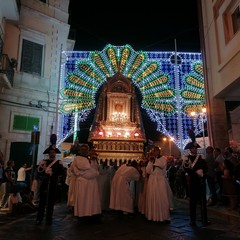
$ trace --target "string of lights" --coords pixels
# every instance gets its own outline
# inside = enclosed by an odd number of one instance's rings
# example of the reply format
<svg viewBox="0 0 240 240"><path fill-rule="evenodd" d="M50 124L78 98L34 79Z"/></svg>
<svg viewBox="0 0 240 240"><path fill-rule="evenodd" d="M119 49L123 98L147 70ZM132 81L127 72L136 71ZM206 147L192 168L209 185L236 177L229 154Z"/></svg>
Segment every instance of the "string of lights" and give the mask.
<svg viewBox="0 0 240 240"><path fill-rule="evenodd" d="M130 45L120 46L113 46L109 44L102 51L84 52L64 52L65 56L62 66L64 68L62 78L63 86L60 91L59 110L61 115L67 119L71 119L74 112L84 113L84 117L81 121L87 118L87 114L96 107L96 93L109 76L110 77L119 71L132 80L133 84L140 90L142 97L141 107L144 108L152 121L157 123L157 131L162 132L165 136L172 137L174 142L179 148L183 148L189 141L188 131L194 124L189 112L200 112L204 104L204 84L203 69L201 53L171 52L141 52L134 51ZM72 129L74 121L65 121L65 134L61 128L58 133L64 140L64 135L68 134L66 129ZM194 122L196 133L202 132L201 124L198 124L199 119L195 119ZM178 123L180 117L181 124L181 130Z"/></svg>

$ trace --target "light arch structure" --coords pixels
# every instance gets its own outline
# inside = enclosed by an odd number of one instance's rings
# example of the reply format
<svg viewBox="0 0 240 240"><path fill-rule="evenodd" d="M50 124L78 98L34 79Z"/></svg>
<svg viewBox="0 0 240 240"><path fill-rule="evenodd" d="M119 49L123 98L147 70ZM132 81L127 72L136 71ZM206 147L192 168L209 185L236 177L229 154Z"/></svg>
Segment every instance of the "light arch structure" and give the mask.
<svg viewBox="0 0 240 240"><path fill-rule="evenodd" d="M132 83L140 90L142 97L141 107L146 111L152 121L157 123L157 127L156 131L160 131L168 137L172 137L174 142L182 151L189 141L188 130L193 128L196 135L203 131L200 118L193 119L190 115L192 111L199 113L205 104L204 80L202 58L201 53L175 52L153 52L135 51L130 45L118 46L114 46L109 44L101 51L70 51L62 53L60 85L58 108L58 145L77 130L74 126L79 126L79 122L84 121L88 118L90 111L96 107L96 94L98 90L107 79L118 72L131 79Z"/></svg>

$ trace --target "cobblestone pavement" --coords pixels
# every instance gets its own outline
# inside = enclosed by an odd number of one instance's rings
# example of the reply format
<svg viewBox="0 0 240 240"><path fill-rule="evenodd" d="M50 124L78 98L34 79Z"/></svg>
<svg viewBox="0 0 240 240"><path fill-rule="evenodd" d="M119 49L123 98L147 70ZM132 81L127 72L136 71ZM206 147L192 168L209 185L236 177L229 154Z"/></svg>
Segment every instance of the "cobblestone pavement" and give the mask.
<svg viewBox="0 0 240 240"><path fill-rule="evenodd" d="M199 215L196 227L189 227L189 217L187 203L183 201L176 200L174 209L171 215L172 219L170 223L158 223L147 221L141 214L131 215L124 215L121 217L112 212L103 214L101 223L83 222L74 217L67 208L64 202L60 203L55 206L53 224L50 226L43 224L39 226L35 224L35 219L36 213L15 216L0 214L0 240L16 240L21 239L26 240L30 239L43 240L110 240L112 239L117 240L123 239L128 240L141 240L164 239L162 240L175 239L179 240L188 239L201 239L205 240L209 239L214 240L214 239L223 240L240 239L240 217L238 213L231 214L225 210L218 209L213 207L208 213L211 224L205 227L201 223Z"/></svg>

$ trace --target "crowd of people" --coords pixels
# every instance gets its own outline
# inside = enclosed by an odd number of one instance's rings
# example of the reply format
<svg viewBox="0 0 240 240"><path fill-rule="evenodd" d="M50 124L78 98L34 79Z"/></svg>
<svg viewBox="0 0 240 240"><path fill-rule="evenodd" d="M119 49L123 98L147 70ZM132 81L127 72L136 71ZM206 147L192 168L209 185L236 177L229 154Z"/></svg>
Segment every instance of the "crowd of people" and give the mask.
<svg viewBox="0 0 240 240"><path fill-rule="evenodd" d="M81 221L101 221L103 213L111 211L117 213L120 218L124 214L143 214L148 221L171 223L171 212L174 208L173 197L189 199L190 226L196 226L196 207L200 204L202 221L204 225L209 224L207 213L207 207L213 206L219 203L229 206L233 210L238 208L240 191L240 160L229 146L222 154L219 148L207 146L205 156L199 155L197 151L198 146L193 143L189 148L189 154L182 159L171 156L166 157L162 155L159 147L153 146L140 161L116 162L99 161L95 148L85 144L77 144L74 149L75 159L65 168L56 155L61 152L52 144L43 152L49 157L40 161L36 167L31 183L26 182L26 174L32 170L32 166L28 167L25 162L16 174L14 170L14 161L9 160L5 169L2 156L0 164L0 182L5 185L0 207L9 207L10 211L14 211L14 207L20 202L36 213L36 222L39 226L45 218L45 224L52 225L54 206L56 202L60 201L64 198L71 213ZM3 181L4 176L8 179Z"/></svg>
<svg viewBox="0 0 240 240"><path fill-rule="evenodd" d="M18 170L16 174L15 170L15 163L12 159L8 161L5 168L4 167L3 154L1 159L0 172L0 186L2 186L2 197L0 201L0 208L8 208L10 213L16 214L17 213L32 212L36 210L36 208L32 202L31 196L29 188L29 183L27 179L27 172L32 169L32 166L29 167L24 163Z"/></svg>
<svg viewBox="0 0 240 240"><path fill-rule="evenodd" d="M169 182L175 197L189 200L190 225L195 226L196 224L196 211L197 205L200 205L203 225L209 224L207 213L207 208L217 205L220 205L231 211L238 211L240 202L240 158L239 151L235 151L229 146L225 148L223 153L219 147L208 146L205 150L205 154L203 155L198 154L198 150L199 145L192 142L189 146L189 155L182 159L178 159L170 156L168 160L168 164L167 173Z"/></svg>

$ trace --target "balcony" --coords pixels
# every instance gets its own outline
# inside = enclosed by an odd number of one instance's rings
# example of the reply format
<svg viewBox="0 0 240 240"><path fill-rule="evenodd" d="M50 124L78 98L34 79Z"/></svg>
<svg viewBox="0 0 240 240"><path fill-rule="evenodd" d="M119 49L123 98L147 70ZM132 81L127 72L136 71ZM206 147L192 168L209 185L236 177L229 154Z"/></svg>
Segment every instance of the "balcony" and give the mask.
<svg viewBox="0 0 240 240"><path fill-rule="evenodd" d="M16 62L10 60L7 54L2 54L1 58L0 59L0 88L5 87L3 88L11 89L13 86L14 73L14 69L16 66Z"/></svg>

